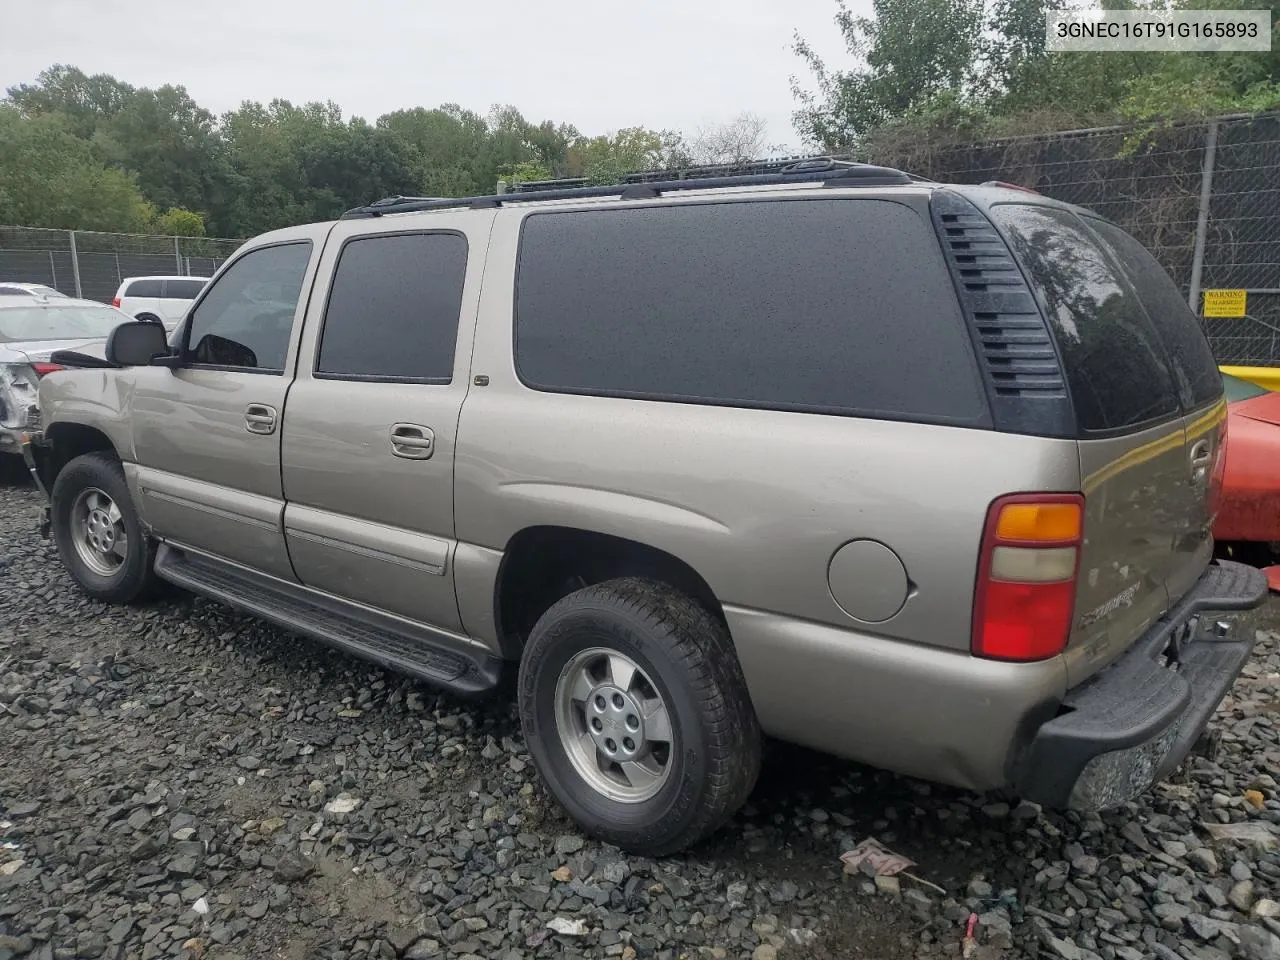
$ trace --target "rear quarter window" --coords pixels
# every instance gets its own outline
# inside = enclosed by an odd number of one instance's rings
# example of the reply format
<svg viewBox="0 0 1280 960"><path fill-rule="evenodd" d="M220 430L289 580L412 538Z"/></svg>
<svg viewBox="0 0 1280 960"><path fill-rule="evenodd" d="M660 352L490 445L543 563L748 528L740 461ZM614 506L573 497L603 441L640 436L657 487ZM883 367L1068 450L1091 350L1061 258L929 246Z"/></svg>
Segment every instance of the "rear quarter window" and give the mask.
<svg viewBox="0 0 1280 960"><path fill-rule="evenodd" d="M1078 217L1064 209L1028 204L996 204L991 209L991 217L1005 232L1015 255L1026 270L1046 309L1046 316L1061 355L1080 428L1089 431L1113 431L1178 415L1180 408L1163 347L1142 306L1110 258Z"/></svg>
<svg viewBox="0 0 1280 960"><path fill-rule="evenodd" d="M523 382L537 389L649 399L815 411L974 425L990 422L973 352L932 226L908 205L877 199L798 200L691 204L531 214L523 226L516 293L516 365Z"/></svg>
<svg viewBox="0 0 1280 960"><path fill-rule="evenodd" d="M1141 243L1114 224L1100 219L1085 218L1112 251L1129 279L1166 349L1182 403L1189 410L1217 400L1222 394L1222 381L1213 355L1198 319L1170 276Z"/></svg>

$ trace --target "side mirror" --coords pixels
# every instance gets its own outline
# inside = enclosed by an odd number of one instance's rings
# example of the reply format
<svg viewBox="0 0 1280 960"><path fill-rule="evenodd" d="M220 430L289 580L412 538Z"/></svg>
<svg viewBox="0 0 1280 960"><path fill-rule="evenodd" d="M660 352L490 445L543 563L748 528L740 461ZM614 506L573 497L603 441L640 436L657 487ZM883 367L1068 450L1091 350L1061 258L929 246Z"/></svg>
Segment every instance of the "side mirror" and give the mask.
<svg viewBox="0 0 1280 960"><path fill-rule="evenodd" d="M144 321L131 321L120 324L108 336L105 349L106 360L117 366L148 366L157 356L167 356L170 352L163 326L157 323Z"/></svg>

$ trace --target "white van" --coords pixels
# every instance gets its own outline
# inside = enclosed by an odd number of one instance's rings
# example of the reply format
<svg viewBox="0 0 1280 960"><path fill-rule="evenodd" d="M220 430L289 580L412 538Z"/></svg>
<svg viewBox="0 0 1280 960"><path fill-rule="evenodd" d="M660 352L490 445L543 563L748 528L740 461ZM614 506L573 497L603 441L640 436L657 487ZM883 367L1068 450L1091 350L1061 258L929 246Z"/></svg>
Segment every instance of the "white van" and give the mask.
<svg viewBox="0 0 1280 960"><path fill-rule="evenodd" d="M192 302L209 280L205 277L169 276L144 276L124 279L111 304L138 320L159 322L169 331L173 330L184 317Z"/></svg>

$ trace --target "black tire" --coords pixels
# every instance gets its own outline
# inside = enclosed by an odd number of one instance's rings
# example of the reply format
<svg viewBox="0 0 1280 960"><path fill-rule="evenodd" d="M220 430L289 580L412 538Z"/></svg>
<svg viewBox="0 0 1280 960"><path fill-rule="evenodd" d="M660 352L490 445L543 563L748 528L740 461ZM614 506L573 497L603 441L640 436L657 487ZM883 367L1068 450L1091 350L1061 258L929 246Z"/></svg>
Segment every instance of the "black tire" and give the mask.
<svg viewBox="0 0 1280 960"><path fill-rule="evenodd" d="M143 322L149 322L163 325L161 319L155 314L143 312L135 316L135 320Z"/></svg>
<svg viewBox="0 0 1280 960"><path fill-rule="evenodd" d="M761 762L761 734L732 642L724 625L693 599L661 582L627 577L583 588L555 603L535 624L523 654L519 675L519 709L527 744L546 786L586 834L636 854L660 856L686 849L716 830L744 804L756 782ZM622 802L600 793L575 768L557 731L556 688L561 672L581 651L598 647L625 654L645 673L667 706L673 736L668 754L669 774L656 794L638 802Z"/></svg>
<svg viewBox="0 0 1280 960"><path fill-rule="evenodd" d="M77 584L91 597L113 604L126 604L153 594L158 581L154 573L155 543L143 530L129 492L122 465L111 452L95 451L72 459L59 472L51 494L51 516L53 536L62 561ZM120 512L120 523L126 534L129 547L123 562L113 574L106 576L92 569L80 556L73 542L72 510L81 493L91 487L99 489L114 501Z"/></svg>

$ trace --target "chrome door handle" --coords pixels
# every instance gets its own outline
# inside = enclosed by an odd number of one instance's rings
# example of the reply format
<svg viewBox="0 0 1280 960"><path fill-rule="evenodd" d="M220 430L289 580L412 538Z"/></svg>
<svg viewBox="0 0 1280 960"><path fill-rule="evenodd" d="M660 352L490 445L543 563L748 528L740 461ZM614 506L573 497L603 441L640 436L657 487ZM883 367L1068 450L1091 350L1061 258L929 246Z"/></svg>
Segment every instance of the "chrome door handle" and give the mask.
<svg viewBox="0 0 1280 960"><path fill-rule="evenodd" d="M1190 453L1190 461L1193 467L1208 464L1211 458L1211 445L1209 440L1205 439L1199 441L1192 446Z"/></svg>
<svg viewBox="0 0 1280 960"><path fill-rule="evenodd" d="M390 428L390 439L393 455L406 459L423 460L430 459L434 452L434 433L429 427L408 423L397 423Z"/></svg>
<svg viewBox="0 0 1280 960"><path fill-rule="evenodd" d="M244 416L246 430L252 433L266 435L274 433L277 419L277 412L273 407L263 404L248 404Z"/></svg>

